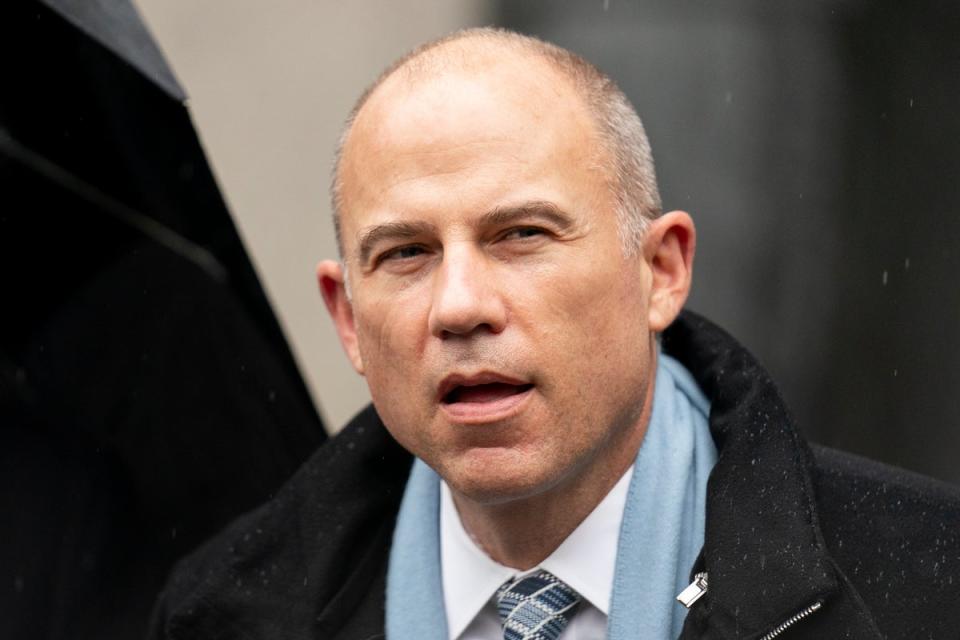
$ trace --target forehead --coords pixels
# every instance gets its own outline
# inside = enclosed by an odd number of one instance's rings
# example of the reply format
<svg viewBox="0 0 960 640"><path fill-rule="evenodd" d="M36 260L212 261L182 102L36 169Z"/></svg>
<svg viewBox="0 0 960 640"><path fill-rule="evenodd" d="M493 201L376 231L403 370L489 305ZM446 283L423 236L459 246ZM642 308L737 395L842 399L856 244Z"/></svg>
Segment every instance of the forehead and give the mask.
<svg viewBox="0 0 960 640"><path fill-rule="evenodd" d="M568 79L546 60L533 54L523 54L507 50L496 52L483 47L469 54L449 55L446 62L414 63L400 69L384 81L361 111L358 123L376 121L400 126L407 123L410 117L418 124L416 116L432 109L437 116L445 112L496 111L508 112L514 117L544 117L549 113L566 112L570 114L581 111L581 102ZM444 121L434 121L434 126L443 125Z"/></svg>
<svg viewBox="0 0 960 640"><path fill-rule="evenodd" d="M549 64L538 57L513 55L479 56L468 63L424 72L399 70L381 84L358 113L343 150L340 169L342 227L346 233L361 218L403 194L415 193L425 199L463 192L463 180L472 180L477 187L504 187L490 183L503 182L507 172L518 182L548 173L582 182L586 177L576 173L596 172L600 152L594 125L585 104L569 81ZM466 195L479 197L475 190Z"/></svg>

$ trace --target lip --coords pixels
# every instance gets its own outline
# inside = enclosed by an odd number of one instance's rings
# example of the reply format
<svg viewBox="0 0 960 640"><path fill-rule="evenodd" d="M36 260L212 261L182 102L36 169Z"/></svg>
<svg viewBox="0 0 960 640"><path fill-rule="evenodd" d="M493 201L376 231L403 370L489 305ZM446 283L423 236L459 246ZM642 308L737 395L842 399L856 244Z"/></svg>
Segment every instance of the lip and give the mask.
<svg viewBox="0 0 960 640"><path fill-rule="evenodd" d="M472 375L452 374L444 378L438 388L436 400L441 410L451 421L463 424L481 424L499 421L511 417L520 411L532 394L534 387L530 382L495 372L480 372ZM463 402L445 403L442 398L459 386L473 386L500 383L515 386L529 386L527 389L498 399L484 402Z"/></svg>

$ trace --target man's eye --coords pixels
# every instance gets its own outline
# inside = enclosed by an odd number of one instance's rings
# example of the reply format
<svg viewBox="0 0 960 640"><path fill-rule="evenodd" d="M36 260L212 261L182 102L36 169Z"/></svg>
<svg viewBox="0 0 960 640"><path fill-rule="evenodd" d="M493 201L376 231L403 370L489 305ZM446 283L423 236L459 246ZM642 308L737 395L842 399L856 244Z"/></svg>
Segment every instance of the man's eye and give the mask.
<svg viewBox="0 0 960 640"><path fill-rule="evenodd" d="M409 245L400 247L387 251L380 256L378 262L382 262L392 260L405 260L413 258L423 254L424 252L424 248L416 245Z"/></svg>
<svg viewBox="0 0 960 640"><path fill-rule="evenodd" d="M517 239L522 240L546 234L544 229L533 227L520 227L510 230L504 234L503 239L508 240Z"/></svg>

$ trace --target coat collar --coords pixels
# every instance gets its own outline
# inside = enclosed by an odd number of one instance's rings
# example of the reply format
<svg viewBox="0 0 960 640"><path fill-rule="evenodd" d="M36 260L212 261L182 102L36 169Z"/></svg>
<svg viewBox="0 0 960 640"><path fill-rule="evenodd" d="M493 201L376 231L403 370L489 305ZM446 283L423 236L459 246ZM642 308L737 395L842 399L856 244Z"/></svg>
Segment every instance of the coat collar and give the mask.
<svg viewBox="0 0 960 640"><path fill-rule="evenodd" d="M784 402L770 376L753 357L726 332L694 313L686 312L663 335L663 349L686 366L711 401L710 429L720 455L707 488L707 514L704 549L692 573L707 571L709 584L707 595L691 609L683 637L699 637L707 627L721 637L759 637L809 606L826 603L840 591L839 579L821 534L811 478L812 458L808 447L797 433Z"/></svg>

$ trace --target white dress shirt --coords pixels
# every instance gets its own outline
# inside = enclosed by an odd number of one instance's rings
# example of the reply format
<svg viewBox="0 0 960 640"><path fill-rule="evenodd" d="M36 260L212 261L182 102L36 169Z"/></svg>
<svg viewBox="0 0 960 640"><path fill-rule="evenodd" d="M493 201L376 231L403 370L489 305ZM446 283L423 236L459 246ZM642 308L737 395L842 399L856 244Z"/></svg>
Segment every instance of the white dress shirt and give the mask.
<svg viewBox="0 0 960 640"><path fill-rule="evenodd" d="M503 640L494 594L497 589L511 578L541 569L548 571L577 591L583 598L578 610L558 640L601 640L606 637L606 626L615 569L619 532L633 467L631 466L604 499L552 554L537 567L525 572L501 565L490 558L478 547L463 528L449 489L445 482L441 482L440 527L443 592L450 640Z"/></svg>

